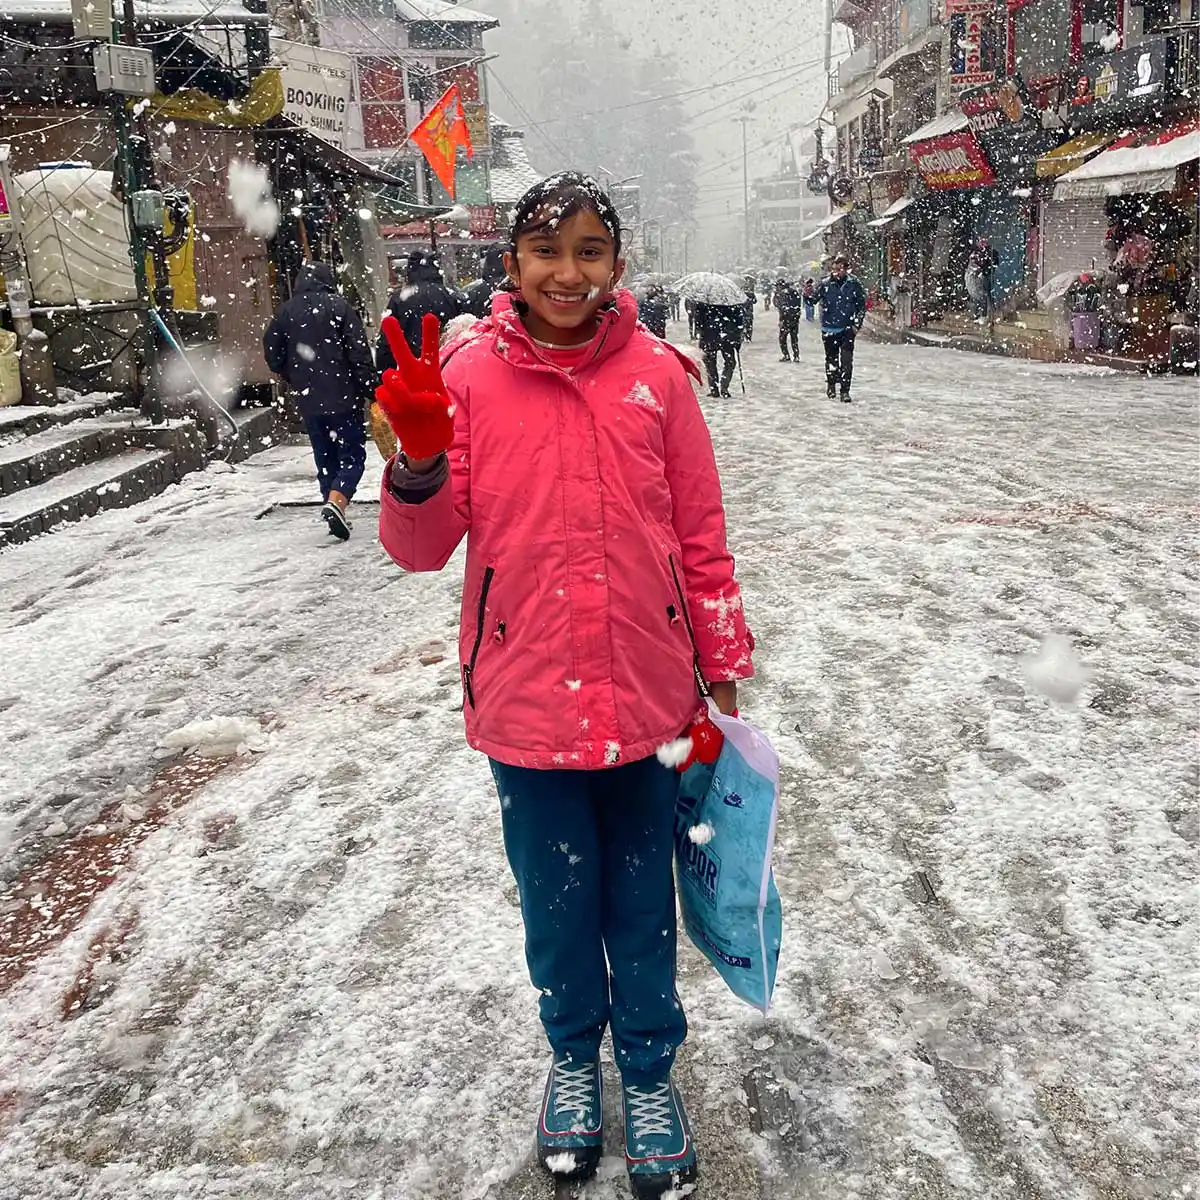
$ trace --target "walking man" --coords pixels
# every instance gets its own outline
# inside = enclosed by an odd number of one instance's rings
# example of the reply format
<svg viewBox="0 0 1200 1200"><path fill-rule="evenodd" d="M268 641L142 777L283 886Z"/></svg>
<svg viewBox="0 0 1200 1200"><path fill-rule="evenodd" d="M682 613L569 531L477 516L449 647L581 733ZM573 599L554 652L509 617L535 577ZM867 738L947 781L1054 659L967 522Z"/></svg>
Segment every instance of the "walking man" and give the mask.
<svg viewBox="0 0 1200 1200"><path fill-rule="evenodd" d="M461 312L461 303L457 296L446 286L437 258L431 251L418 250L409 255L406 271L406 284L393 294L389 301L389 311L398 321L413 354L419 357L421 350L423 316L431 312L439 318L439 329ZM396 366L393 354L385 336L381 332L376 345L376 365L381 373Z"/></svg>
<svg viewBox="0 0 1200 1200"><path fill-rule="evenodd" d="M342 541L349 539L351 525L345 513L365 469L365 438L364 413L378 383L367 338L361 319L346 299L337 292L333 270L325 263L308 263L299 272L292 297L280 307L262 336L267 366L285 380L303 419L312 446L323 503L321 514L333 536Z"/></svg>
<svg viewBox="0 0 1200 1200"><path fill-rule="evenodd" d="M787 279L781 279L775 284L774 295L774 303L779 319L779 342L781 354L781 362L799 362L798 331L803 302L803 295L796 283Z"/></svg>
<svg viewBox="0 0 1200 1200"><path fill-rule="evenodd" d="M710 396L729 398L730 386L743 339L744 305L719 305L696 303L694 307L695 326L708 380ZM718 379L717 354L722 355L722 371Z"/></svg>
<svg viewBox="0 0 1200 1200"><path fill-rule="evenodd" d="M833 257L829 274L816 289L816 298L821 308L821 329L824 346L827 395L831 399L839 397L842 402L850 403L855 340L865 318L866 294L862 285L849 271L849 261L846 255L839 253Z"/></svg>
<svg viewBox="0 0 1200 1200"><path fill-rule="evenodd" d="M657 285L651 285L647 290L644 298L639 301L638 308L639 319L655 336L665 339L667 335L667 325L669 313L669 306L663 289Z"/></svg>

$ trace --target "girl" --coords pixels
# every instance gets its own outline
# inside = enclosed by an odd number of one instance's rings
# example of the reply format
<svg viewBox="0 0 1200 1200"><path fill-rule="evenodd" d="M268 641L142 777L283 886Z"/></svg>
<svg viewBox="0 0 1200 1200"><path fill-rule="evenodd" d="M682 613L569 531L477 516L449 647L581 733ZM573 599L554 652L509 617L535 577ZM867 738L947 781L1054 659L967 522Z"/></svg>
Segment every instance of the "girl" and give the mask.
<svg viewBox="0 0 1200 1200"><path fill-rule="evenodd" d="M528 966L553 1054L537 1128L539 1159L557 1173L584 1179L596 1169L602 1149L600 1043L609 1025L621 1078L627 1167L637 1197L656 1197L695 1179L696 1158L685 1109L670 1072L687 1026L676 992L676 924L672 861L677 774L659 763L655 751L687 728L699 709L698 678L726 713L736 706L736 680L751 675L751 644L726 543L721 493L708 432L688 378L695 366L638 325L635 297L618 287L624 268L619 217L595 181L571 172L539 183L518 205L506 266L509 290L494 296L491 317L439 354L435 322L426 327L421 360L408 353L398 327L385 323L399 366L385 374L378 396L402 447L384 473L380 530L383 547L406 571L438 570L469 532L459 645L468 742L489 756L499 794L505 849L519 888Z"/></svg>

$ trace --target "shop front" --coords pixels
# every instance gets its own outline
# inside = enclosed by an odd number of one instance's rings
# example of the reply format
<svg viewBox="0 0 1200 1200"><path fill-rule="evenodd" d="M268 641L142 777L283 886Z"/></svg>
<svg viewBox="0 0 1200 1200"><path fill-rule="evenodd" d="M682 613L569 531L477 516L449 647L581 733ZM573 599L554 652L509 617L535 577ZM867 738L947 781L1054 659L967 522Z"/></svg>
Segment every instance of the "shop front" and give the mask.
<svg viewBox="0 0 1200 1200"><path fill-rule="evenodd" d="M948 114L906 138L910 158L927 194L907 219L913 235L909 245L918 266L915 308L925 319L941 317L947 311L967 308L965 276L973 246L980 235L978 228L982 204L978 189L990 189L997 179L975 134L966 128L967 118L960 112Z"/></svg>

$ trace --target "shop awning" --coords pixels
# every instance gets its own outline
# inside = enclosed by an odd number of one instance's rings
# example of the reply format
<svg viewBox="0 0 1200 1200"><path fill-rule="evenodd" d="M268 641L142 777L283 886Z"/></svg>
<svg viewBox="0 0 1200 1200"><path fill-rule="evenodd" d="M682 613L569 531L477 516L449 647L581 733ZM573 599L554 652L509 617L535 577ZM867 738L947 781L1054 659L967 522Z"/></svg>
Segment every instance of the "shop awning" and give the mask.
<svg viewBox="0 0 1200 1200"><path fill-rule="evenodd" d="M260 131L261 134L295 138L297 146L310 163L327 174L389 186L405 186L402 180L358 158L341 147L306 129L285 117L279 117L272 128Z"/></svg>
<svg viewBox="0 0 1200 1200"><path fill-rule="evenodd" d="M1120 140L1108 149L1062 176L1055 188L1054 200L1091 199L1130 194L1172 191L1176 185L1178 167L1200 158L1200 117L1195 117L1163 131L1144 130Z"/></svg>
<svg viewBox="0 0 1200 1200"><path fill-rule="evenodd" d="M947 112L922 126L911 134L902 139L902 144L910 145L965 130L968 126L968 118L959 110L955 109Z"/></svg>
<svg viewBox="0 0 1200 1200"><path fill-rule="evenodd" d="M1094 131L1081 135L1042 155L1036 160L1035 169L1037 178L1056 178L1081 165L1094 153L1109 144L1116 136L1112 133Z"/></svg>
<svg viewBox="0 0 1200 1200"><path fill-rule="evenodd" d="M806 244L823 235L827 230L846 218L850 215L850 209L845 209L832 214L821 221L811 232L800 239L802 244Z"/></svg>

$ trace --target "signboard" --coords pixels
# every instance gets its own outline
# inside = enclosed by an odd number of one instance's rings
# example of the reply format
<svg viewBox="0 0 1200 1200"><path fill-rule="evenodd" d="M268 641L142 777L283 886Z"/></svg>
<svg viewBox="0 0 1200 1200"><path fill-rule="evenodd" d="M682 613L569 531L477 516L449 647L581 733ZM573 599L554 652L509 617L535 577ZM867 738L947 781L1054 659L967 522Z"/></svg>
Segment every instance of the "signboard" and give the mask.
<svg viewBox="0 0 1200 1200"><path fill-rule="evenodd" d="M993 25L993 5L987 0L946 0L946 11L950 37L949 83L955 89L973 87L993 82L995 78L995 45Z"/></svg>
<svg viewBox="0 0 1200 1200"><path fill-rule="evenodd" d="M283 116L304 129L338 146L345 145L353 67L353 61L350 55L305 44L273 39L272 44L282 61L282 82L284 94Z"/></svg>
<svg viewBox="0 0 1200 1200"><path fill-rule="evenodd" d="M1073 75L1069 103L1076 109L1120 104L1160 96L1166 89L1172 64L1170 52L1175 46L1168 40L1161 40L1099 58L1079 67Z"/></svg>
<svg viewBox="0 0 1200 1200"><path fill-rule="evenodd" d="M933 190L950 190L980 186L989 186L995 182L995 176L974 135L967 130L917 143L909 147L910 157L927 187Z"/></svg>
<svg viewBox="0 0 1200 1200"><path fill-rule="evenodd" d="M495 236L497 232L496 209L494 205L468 205L469 220L468 231L471 237L485 238Z"/></svg>
<svg viewBox="0 0 1200 1200"><path fill-rule="evenodd" d="M1030 114L1030 104L1020 79L1016 78L969 90L958 99L961 110L968 119L968 128L976 135L993 133L1000 130L1011 129L1025 125Z"/></svg>

